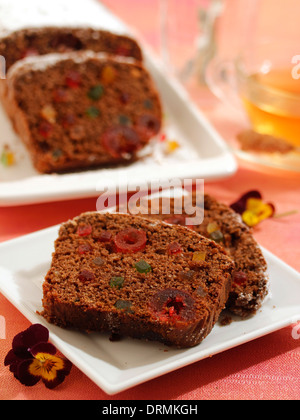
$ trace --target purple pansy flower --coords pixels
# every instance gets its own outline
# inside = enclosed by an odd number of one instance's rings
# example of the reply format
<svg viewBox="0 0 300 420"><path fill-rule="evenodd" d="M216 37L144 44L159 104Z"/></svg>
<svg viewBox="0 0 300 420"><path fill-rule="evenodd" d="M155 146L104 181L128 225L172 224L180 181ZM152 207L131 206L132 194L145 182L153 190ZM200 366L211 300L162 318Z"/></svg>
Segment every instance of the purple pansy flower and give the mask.
<svg viewBox="0 0 300 420"><path fill-rule="evenodd" d="M49 332L47 328L39 324L34 324L24 331L15 336L12 343L12 348L8 353L4 361L4 366L9 366L10 370L21 383L28 386L34 386L41 378L46 387L52 389L64 381L66 375L70 373L72 363L67 360L56 355L57 350L54 345L48 342L49 336Z"/></svg>

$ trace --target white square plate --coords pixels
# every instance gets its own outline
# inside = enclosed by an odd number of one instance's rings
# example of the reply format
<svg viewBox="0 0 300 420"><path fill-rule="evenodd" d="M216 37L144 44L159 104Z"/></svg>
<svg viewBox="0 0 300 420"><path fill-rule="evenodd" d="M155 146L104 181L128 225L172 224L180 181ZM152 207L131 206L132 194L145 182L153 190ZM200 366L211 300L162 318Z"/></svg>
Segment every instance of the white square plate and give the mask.
<svg viewBox="0 0 300 420"><path fill-rule="evenodd" d="M10 122L0 104L0 152L5 144L9 144L16 157L17 163L9 168L4 167L0 163L0 206L5 206L37 203L96 196L98 191L103 192L107 187L116 188L121 192L127 187L127 183L138 179L145 185L155 178L163 182L172 178L189 179L202 178L207 180L226 177L235 173L237 166L236 162L227 145L193 103L182 86L168 75L159 62L149 51L147 47L143 46L145 65L152 75L162 100L165 118L162 132L168 139L177 141L181 146L172 154L165 153L165 145L158 141L155 146L144 151L140 160L130 166L91 170L60 175L55 174L49 175L38 174L33 167L27 151L13 130ZM99 27L102 20L106 29L110 25L113 31L131 34L130 30L117 18L99 4Z"/></svg>
<svg viewBox="0 0 300 420"><path fill-rule="evenodd" d="M43 279L50 266L53 249L53 244L58 234L58 227L53 227L39 232L0 244L0 290L14 306L33 323L40 323L46 326L50 332L50 339L58 349L93 381L108 394L114 394L174 370L257 338L296 322L300 319L300 274L264 249L263 252L268 264L268 271L270 279L270 292L262 308L255 316L243 321L235 321L229 325L222 327L216 324L210 335L199 345L193 348L180 350L168 347L155 342L148 342L126 338L118 342L111 342L108 335L97 333L87 334L59 328L48 323L35 312L41 310L42 288Z"/></svg>

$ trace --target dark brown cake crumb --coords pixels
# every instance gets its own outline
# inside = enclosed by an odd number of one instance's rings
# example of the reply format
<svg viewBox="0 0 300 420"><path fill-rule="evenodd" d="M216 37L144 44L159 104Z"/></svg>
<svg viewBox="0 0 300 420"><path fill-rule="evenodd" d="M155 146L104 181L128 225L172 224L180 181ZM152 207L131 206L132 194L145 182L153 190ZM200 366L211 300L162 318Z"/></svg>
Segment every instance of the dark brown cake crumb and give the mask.
<svg viewBox="0 0 300 420"><path fill-rule="evenodd" d="M247 317L256 313L268 293L267 265L261 250L247 226L242 221L240 216L227 206L219 202L212 197L206 194L201 205L204 210L204 218L203 222L192 227L193 230L207 238L217 241L234 261L236 266L234 271L231 291L226 306L230 311L236 315L243 317ZM170 206L167 211L164 210L161 200L144 201L141 206L141 214L151 219L157 219L162 220L168 223L174 223L178 226L178 219L185 226L185 220L187 215L183 211L183 215L179 219L178 215L183 209L191 207L195 207L197 203L195 193L187 198L186 196L184 203L181 199L171 199ZM151 214L150 209L159 208L159 215ZM200 261L199 266L204 263Z"/></svg>
<svg viewBox="0 0 300 420"><path fill-rule="evenodd" d="M218 322L219 325L224 326L230 325L233 321L232 317L227 314L225 315L221 314L221 315Z"/></svg>
<svg viewBox="0 0 300 420"><path fill-rule="evenodd" d="M73 327L83 330L109 331L113 336L128 336L160 341L166 344L181 347L190 347L199 344L211 331L226 303L231 285L234 264L220 246L189 229L179 226L171 226L161 222L149 220L136 216L112 214L86 213L73 220L62 225L55 246L51 268L46 276L43 286L43 315L48 321L63 327ZM205 268L194 268L190 276L190 266L194 253L205 253L206 263ZM98 241L103 232L111 232L111 246L107 247L107 242ZM89 252L79 254L77 245L84 240L89 246ZM173 243L180 245L180 252L174 253L168 252L168 246ZM98 265L99 257L104 264Z"/></svg>

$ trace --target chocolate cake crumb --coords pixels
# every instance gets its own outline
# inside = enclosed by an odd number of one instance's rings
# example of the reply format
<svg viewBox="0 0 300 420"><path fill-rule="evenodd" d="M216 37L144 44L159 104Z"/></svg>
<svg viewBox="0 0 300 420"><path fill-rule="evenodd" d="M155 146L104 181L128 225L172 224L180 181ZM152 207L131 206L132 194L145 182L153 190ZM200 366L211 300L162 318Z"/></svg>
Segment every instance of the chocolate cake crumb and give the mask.
<svg viewBox="0 0 300 420"><path fill-rule="evenodd" d="M199 212L204 208L204 219L202 223L189 227L193 230L207 238L215 240L217 238L219 244L235 262L235 269L233 275L232 286L226 306L232 313L244 318L256 313L261 306L264 299L268 293L268 288L267 265L261 250L254 238L249 228L242 222L241 217L225 204L219 202L206 193L202 202L198 198ZM153 219L158 219L170 223L185 225L187 217L195 217L195 214L187 214L184 209L193 208L197 205L196 195L194 193L184 199L171 199L166 210L162 204L162 200L156 199L148 201L148 199L142 203L140 213L146 217ZM160 214L151 214L151 210L156 208L160 211L152 211Z"/></svg>
<svg viewBox="0 0 300 420"><path fill-rule="evenodd" d="M71 327L82 330L111 332L112 336L128 336L141 339L154 340L181 348L194 346L200 343L210 332L224 307L229 295L234 264L219 245L184 227L172 226L162 222L154 223L150 220L135 216L115 214L86 213L62 225L56 242L51 266L43 285L43 316L50 322L63 327ZM207 264L205 268L194 269L191 276L181 274L190 271L190 263L195 252L204 253ZM107 243L98 240L103 232L109 232L111 248L107 251ZM180 244L180 251L173 253L167 252L171 243ZM77 252L82 241L88 245L86 253ZM99 256L105 263L98 266L93 263ZM59 271L61 275L55 275Z"/></svg>

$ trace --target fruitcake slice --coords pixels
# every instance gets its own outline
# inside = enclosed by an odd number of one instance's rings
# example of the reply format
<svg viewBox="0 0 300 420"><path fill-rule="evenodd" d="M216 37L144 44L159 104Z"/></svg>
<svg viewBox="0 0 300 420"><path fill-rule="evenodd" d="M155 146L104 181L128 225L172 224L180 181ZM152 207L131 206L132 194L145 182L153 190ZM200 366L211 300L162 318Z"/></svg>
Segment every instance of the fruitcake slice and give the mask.
<svg viewBox="0 0 300 420"><path fill-rule="evenodd" d="M151 77L139 61L133 59L86 51L61 54L50 54L19 61L11 67L7 77L7 94L4 101L9 115L17 132L29 150L35 168L42 173L48 173L89 168L104 165L128 162L135 160L139 151L160 131L162 115L160 100Z"/></svg>
<svg viewBox="0 0 300 420"><path fill-rule="evenodd" d="M168 223L185 226L187 222L187 218L193 218L196 214L188 214L184 209L188 209L189 213L196 209L196 205L200 206L198 213L202 215L204 209L204 217L203 222L188 226L194 231L218 243L235 262L235 269L233 275L232 287L226 307L233 313L244 318L257 312L268 293L268 287L267 264L260 248L252 234L250 229L242 222L240 215L235 212L225 204L219 202L214 198L206 193L202 201L194 193L182 198L171 199L168 203L168 208L165 208L161 200L155 199L143 202L140 213L150 218L159 219ZM150 214L155 212L160 214ZM156 208L160 209L153 211Z"/></svg>
<svg viewBox="0 0 300 420"><path fill-rule="evenodd" d="M55 246L51 268L45 278L43 286L43 316L50 322L63 327L73 327L81 330L96 331L105 331L118 335L158 341L181 348L194 346L198 344L209 334L226 303L231 285L231 275L235 265L219 245L184 227L171 225L125 214L112 214L86 213L62 225Z"/></svg>
<svg viewBox="0 0 300 420"><path fill-rule="evenodd" d="M125 35L116 34L105 30L96 29L85 27L56 27L47 26L39 28L33 28L29 27L13 31L6 34L0 38L0 54L6 58L6 69L8 70L15 62L28 57L43 55L53 53L62 53L74 51L89 50L96 52L105 52L110 54L131 57L141 61L143 60L142 52L140 47L134 39Z"/></svg>

